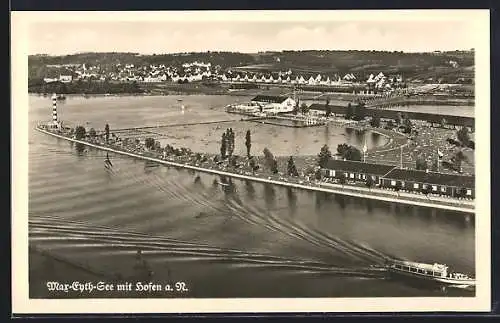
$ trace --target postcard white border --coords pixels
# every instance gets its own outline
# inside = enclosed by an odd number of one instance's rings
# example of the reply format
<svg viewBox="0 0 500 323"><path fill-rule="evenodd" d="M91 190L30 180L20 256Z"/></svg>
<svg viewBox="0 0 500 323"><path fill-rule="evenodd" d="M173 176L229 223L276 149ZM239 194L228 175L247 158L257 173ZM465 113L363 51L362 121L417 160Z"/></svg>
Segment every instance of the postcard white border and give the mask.
<svg viewBox="0 0 500 323"><path fill-rule="evenodd" d="M11 12L12 116L12 265L12 310L14 314L57 313L205 313L230 312L235 313L264 312L356 312L443 311L490 311L490 270L490 237L491 233L490 208L490 99L489 10L382 10L372 11L351 10L347 11L246 11L160 12ZM477 36L475 45L476 101L476 217L476 269L477 281L476 298L417 298L413 297L391 298L301 298L277 299L103 299L51 300L29 299L28 288L28 96L27 87L28 25L35 22L65 21L164 21L175 21L285 21L384 21L408 19L425 21L434 20L445 22L453 20L467 20L472 22Z"/></svg>

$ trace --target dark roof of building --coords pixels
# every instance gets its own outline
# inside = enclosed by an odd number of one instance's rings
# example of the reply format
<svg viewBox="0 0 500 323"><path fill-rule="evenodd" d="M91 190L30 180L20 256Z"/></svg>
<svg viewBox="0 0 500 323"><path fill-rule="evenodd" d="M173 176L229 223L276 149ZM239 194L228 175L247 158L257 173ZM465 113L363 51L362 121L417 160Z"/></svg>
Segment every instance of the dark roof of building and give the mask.
<svg viewBox="0 0 500 323"><path fill-rule="evenodd" d="M434 114L419 112L404 111L392 110L379 109L367 108L365 112L367 116L377 116L381 118L388 119L397 119L399 113L408 118L414 120L420 120L429 122L440 123L444 119L447 124L463 126L468 126L473 127L475 120L473 117L458 116L454 115Z"/></svg>
<svg viewBox="0 0 500 323"><path fill-rule="evenodd" d="M346 114L347 108L347 106L331 105L332 104L329 105L331 113L336 114ZM324 104L311 104L309 107L310 110L325 111L326 111L326 105Z"/></svg>
<svg viewBox="0 0 500 323"><path fill-rule="evenodd" d="M434 172L429 172L417 170L402 169L396 168L387 174L384 178L397 180L401 180L422 183L461 187L471 188L475 188L475 177L471 176L467 176L451 174L446 174Z"/></svg>
<svg viewBox="0 0 500 323"><path fill-rule="evenodd" d="M271 96L263 95L259 95L255 97L250 101L260 102L277 103L281 103L288 99L288 97L284 96Z"/></svg>
<svg viewBox="0 0 500 323"><path fill-rule="evenodd" d="M332 159L327 163L326 168L334 170L361 173L381 176L386 174L390 171L396 167L392 165L377 164L358 162L360 161L356 161L338 160Z"/></svg>

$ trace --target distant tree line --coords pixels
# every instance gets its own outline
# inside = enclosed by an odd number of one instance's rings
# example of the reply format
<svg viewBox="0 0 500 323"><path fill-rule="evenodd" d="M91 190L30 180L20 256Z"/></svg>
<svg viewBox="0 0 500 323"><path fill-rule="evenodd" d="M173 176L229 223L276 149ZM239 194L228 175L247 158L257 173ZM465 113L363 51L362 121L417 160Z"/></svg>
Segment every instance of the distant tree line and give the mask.
<svg viewBox="0 0 500 323"><path fill-rule="evenodd" d="M105 81L104 82L98 81L83 81L81 80L69 83L56 82L46 83L41 80L30 80L28 87L28 91L31 93L47 93L70 94L103 94L110 93L108 94L133 93L142 93L145 91L135 82L114 83Z"/></svg>
<svg viewBox="0 0 500 323"><path fill-rule="evenodd" d="M234 84L231 84L229 88L232 89L255 89L259 88L257 84L253 83L238 83Z"/></svg>

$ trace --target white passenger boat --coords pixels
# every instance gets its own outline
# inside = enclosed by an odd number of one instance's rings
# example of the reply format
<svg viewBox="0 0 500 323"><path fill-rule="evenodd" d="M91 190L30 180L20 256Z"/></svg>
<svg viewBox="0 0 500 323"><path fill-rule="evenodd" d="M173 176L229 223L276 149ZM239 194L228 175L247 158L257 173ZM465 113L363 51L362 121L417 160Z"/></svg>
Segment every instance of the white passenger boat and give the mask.
<svg viewBox="0 0 500 323"><path fill-rule="evenodd" d="M421 263L408 261L390 260L386 265L390 273L394 274L401 277L411 278L436 283L447 287L464 288L475 288L476 283L476 279L465 274L451 271L447 265L435 263L431 264Z"/></svg>

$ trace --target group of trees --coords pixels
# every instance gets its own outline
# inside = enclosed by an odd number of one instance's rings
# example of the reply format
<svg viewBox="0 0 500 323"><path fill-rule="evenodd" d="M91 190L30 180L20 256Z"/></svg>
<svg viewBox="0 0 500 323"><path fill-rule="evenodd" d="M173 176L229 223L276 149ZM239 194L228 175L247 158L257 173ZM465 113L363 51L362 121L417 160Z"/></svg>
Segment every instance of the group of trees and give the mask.
<svg viewBox="0 0 500 323"><path fill-rule="evenodd" d="M321 168L325 168L327 165L332 156L332 155L327 145L325 144L321 149L319 154L318 155L318 164Z"/></svg>
<svg viewBox="0 0 500 323"><path fill-rule="evenodd" d="M343 158L343 159L355 161L361 161L361 157L362 155L360 150L353 146L344 143L337 146L337 154ZM326 168L329 161L332 157L332 154L327 145L325 144L321 149L318 155L318 165L322 168Z"/></svg>
<svg viewBox="0 0 500 323"><path fill-rule="evenodd" d="M267 147L263 149L264 159L265 163L267 167L273 174L277 174L278 172L278 164L276 159L269 149Z"/></svg>
<svg viewBox="0 0 500 323"><path fill-rule="evenodd" d="M462 147L468 147L474 149L474 143L470 138L469 132L467 128L468 127L461 127L457 132L457 139L460 143Z"/></svg>
<svg viewBox="0 0 500 323"><path fill-rule="evenodd" d="M70 132L74 133L76 139L84 139L88 134L88 137L93 138L97 137L97 132L94 128L90 128L87 135L86 128L82 126L78 126L73 130ZM106 142L106 144L109 140L110 135L110 131L109 124L106 124L105 127L104 134Z"/></svg>
<svg viewBox="0 0 500 323"><path fill-rule="evenodd" d="M145 147L148 149L154 149L155 147L155 140L152 138L146 138L145 141Z"/></svg>
<svg viewBox="0 0 500 323"><path fill-rule="evenodd" d="M416 169L419 170L427 170L428 168L427 160L421 156L418 156L416 160Z"/></svg>
<svg viewBox="0 0 500 323"><path fill-rule="evenodd" d="M355 104L348 103L345 118L351 120L360 121L364 119L366 115L366 108L364 102L360 101Z"/></svg>
<svg viewBox="0 0 500 323"><path fill-rule="evenodd" d="M171 155L172 154L176 156L180 156L188 154L191 154L192 152L190 149L182 147L181 148L177 148L169 144L166 144L164 148L164 150L167 155ZM202 161L206 161L207 160L205 156L203 159L202 157Z"/></svg>
<svg viewBox="0 0 500 323"><path fill-rule="evenodd" d="M460 172L462 171L462 163L469 160L462 150L458 150L451 158L449 162L443 162L443 165L446 167L454 170Z"/></svg>
<svg viewBox="0 0 500 323"><path fill-rule="evenodd" d="M86 135L86 131L85 127L81 126L77 126L75 129L75 138L79 140L84 139Z"/></svg>
<svg viewBox="0 0 500 323"><path fill-rule="evenodd" d="M299 105L299 102L297 102L294 108L293 112L295 115L300 112L302 114L307 114L309 112L309 108L306 103L303 103Z"/></svg>
<svg viewBox="0 0 500 323"><path fill-rule="evenodd" d="M413 125L410 118L406 115L401 113L402 112L398 112L396 122L398 126L399 129L404 133L410 134L411 133L413 129Z"/></svg>
<svg viewBox="0 0 500 323"><path fill-rule="evenodd" d="M379 116L375 116L370 119L370 126L376 128L380 127L381 121Z"/></svg>
<svg viewBox="0 0 500 323"><path fill-rule="evenodd" d="M49 93L72 94L104 94L108 93L112 94L127 93L142 93L145 91L135 82L124 82L116 83L105 81L85 81L79 80L75 82L68 83L56 82L46 83L42 80L31 80L27 90L31 93Z"/></svg>
<svg viewBox="0 0 500 323"><path fill-rule="evenodd" d="M222 159L226 159L227 157L231 157L234 151L235 145L235 136L233 131L232 128L229 128L222 134L220 151L221 157Z"/></svg>
<svg viewBox="0 0 500 323"><path fill-rule="evenodd" d="M456 136L457 136L457 140L451 138L447 138L447 142L458 147L458 149L449 161L442 161L443 167L460 172L462 171L462 163L468 161L467 157L464 153L462 149L463 147L467 147L475 150L475 143L470 138L469 132L466 127L462 127L462 128L458 130Z"/></svg>
<svg viewBox="0 0 500 323"><path fill-rule="evenodd" d="M429 165L426 159L421 155L419 155L416 159L415 164L415 168L418 170L428 170L428 169L435 172L439 170L439 162L437 158L436 158L432 161L431 165Z"/></svg>
<svg viewBox="0 0 500 323"><path fill-rule="evenodd" d="M303 114L307 114L309 111L309 106L305 103L300 103L300 99L299 101L298 97L293 110L292 113L296 115L299 113Z"/></svg>
<svg viewBox="0 0 500 323"><path fill-rule="evenodd" d="M355 147L354 146L343 143L344 144L339 144L337 147L337 154L340 156L344 159L354 161L361 161L362 159L362 154L360 150Z"/></svg>

